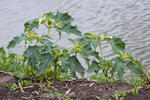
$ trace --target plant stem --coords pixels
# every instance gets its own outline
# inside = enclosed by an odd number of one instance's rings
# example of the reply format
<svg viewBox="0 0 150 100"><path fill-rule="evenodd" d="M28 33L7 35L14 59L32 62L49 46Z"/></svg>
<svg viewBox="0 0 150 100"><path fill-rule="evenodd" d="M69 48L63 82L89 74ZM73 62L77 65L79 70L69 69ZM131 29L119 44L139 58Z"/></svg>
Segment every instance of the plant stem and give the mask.
<svg viewBox="0 0 150 100"><path fill-rule="evenodd" d="M48 31L47 35L49 36L50 34L50 27L44 23L43 24L47 27Z"/></svg>
<svg viewBox="0 0 150 100"><path fill-rule="evenodd" d="M102 50L101 42L102 42L100 38L99 43L99 45L101 56L103 59L104 61L104 58Z"/></svg>
<svg viewBox="0 0 150 100"><path fill-rule="evenodd" d="M49 28L48 25L47 26L44 22L43 24L48 28Z"/></svg>
<svg viewBox="0 0 150 100"><path fill-rule="evenodd" d="M47 34L49 37L50 33L50 28L48 26L48 32Z"/></svg>

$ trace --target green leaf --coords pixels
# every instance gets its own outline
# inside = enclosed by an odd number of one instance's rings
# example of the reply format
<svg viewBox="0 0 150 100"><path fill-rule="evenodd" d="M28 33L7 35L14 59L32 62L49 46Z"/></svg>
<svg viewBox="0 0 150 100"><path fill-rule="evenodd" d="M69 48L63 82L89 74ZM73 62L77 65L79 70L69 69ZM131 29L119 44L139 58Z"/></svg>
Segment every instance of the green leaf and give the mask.
<svg viewBox="0 0 150 100"><path fill-rule="evenodd" d="M76 35L81 36L81 32L77 29L77 26L68 25L64 25L62 29L60 29L68 34L72 34L71 33Z"/></svg>
<svg viewBox="0 0 150 100"><path fill-rule="evenodd" d="M97 39L92 39L91 42L91 44L96 51L96 49L99 43L99 40Z"/></svg>
<svg viewBox="0 0 150 100"><path fill-rule="evenodd" d="M35 20L30 20L25 23L24 25L25 29L24 30L25 32L29 31L33 31L35 29L39 28L39 19L33 19Z"/></svg>
<svg viewBox="0 0 150 100"><path fill-rule="evenodd" d="M126 62L121 59L117 57L115 60L116 62L114 68L112 69L114 74L116 71L117 73L117 74L120 80L122 78L124 73L124 69L127 65Z"/></svg>
<svg viewBox="0 0 150 100"><path fill-rule="evenodd" d="M42 47L38 46L34 45L36 46L29 46L27 50L24 52L24 56L26 60L27 60L29 65L33 68L37 69L37 64L39 63L40 55L40 48Z"/></svg>
<svg viewBox="0 0 150 100"><path fill-rule="evenodd" d="M62 64L63 68L62 70L65 70L63 71L67 73L68 71L68 66L69 62L68 61L68 57L63 57L65 56L61 57L60 56L60 60Z"/></svg>
<svg viewBox="0 0 150 100"><path fill-rule="evenodd" d="M86 36L93 36L93 34L91 33L87 33L89 32L83 34Z"/></svg>
<svg viewBox="0 0 150 100"><path fill-rule="evenodd" d="M54 42L53 44L50 40L46 39L43 39L42 44L48 48L48 51L50 51L54 49Z"/></svg>
<svg viewBox="0 0 150 100"><path fill-rule="evenodd" d="M80 74L84 74L85 69L84 68L80 63L77 58L76 56L73 56L69 58L69 63L70 61L69 67L71 71L76 71L80 73Z"/></svg>
<svg viewBox="0 0 150 100"><path fill-rule="evenodd" d="M55 17L55 20L58 24L58 22L62 22L63 25L67 25L66 24L68 25L69 23L70 25L73 20L73 18L67 13L60 13L58 10Z"/></svg>
<svg viewBox="0 0 150 100"><path fill-rule="evenodd" d="M21 36L17 36L12 39L9 43L7 47L8 49L12 48L16 45L20 43L21 41L26 39L28 37L24 34L21 34Z"/></svg>
<svg viewBox="0 0 150 100"><path fill-rule="evenodd" d="M133 72L138 75L142 75L143 73L142 69L138 64L131 61L127 64L127 67Z"/></svg>
<svg viewBox="0 0 150 100"><path fill-rule="evenodd" d="M50 18L50 19L54 19L55 17L53 13L52 12L48 12L48 13L43 14L43 17Z"/></svg>
<svg viewBox="0 0 150 100"><path fill-rule="evenodd" d="M5 55L6 53L3 46L2 48L1 46L0 51L0 55Z"/></svg>
<svg viewBox="0 0 150 100"><path fill-rule="evenodd" d="M49 65L50 66L51 66L53 58L52 57L49 53L44 53L46 54L42 54L40 57L40 61L39 59L40 65L39 64L38 69L39 75L40 75L46 71Z"/></svg>
<svg viewBox="0 0 150 100"><path fill-rule="evenodd" d="M61 34L62 36L61 29L57 28L56 28L56 30L58 33L60 40L61 38Z"/></svg>
<svg viewBox="0 0 150 100"><path fill-rule="evenodd" d="M61 24L57 27L55 27L57 32L59 33L59 37L61 37L61 32L66 32L67 34L71 34L71 33L76 35L81 36L81 32L77 29L77 26L75 26L71 25L71 24L73 20L73 18L67 13L60 13L58 10L55 17L55 22L58 23L59 23Z"/></svg>
<svg viewBox="0 0 150 100"><path fill-rule="evenodd" d="M88 68L87 72L94 72L98 70L99 68L99 63L98 62L94 60L93 62L92 60L92 63Z"/></svg>
<svg viewBox="0 0 150 100"><path fill-rule="evenodd" d="M124 52L125 50L125 43L121 40L123 39L119 38L113 37L112 40L109 41L112 47L112 50L115 52L120 52L120 51Z"/></svg>

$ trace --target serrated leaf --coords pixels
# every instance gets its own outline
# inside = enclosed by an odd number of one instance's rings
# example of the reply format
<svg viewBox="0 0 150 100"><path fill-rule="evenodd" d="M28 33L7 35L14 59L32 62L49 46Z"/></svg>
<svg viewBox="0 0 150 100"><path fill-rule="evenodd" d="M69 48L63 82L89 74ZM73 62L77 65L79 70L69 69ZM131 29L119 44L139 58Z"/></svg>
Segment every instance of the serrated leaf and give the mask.
<svg viewBox="0 0 150 100"><path fill-rule="evenodd" d="M143 71L142 73L142 68L139 66L137 65L139 64L133 63L131 60L127 65L128 68L133 72L138 75L142 75Z"/></svg>
<svg viewBox="0 0 150 100"><path fill-rule="evenodd" d="M67 13L60 13L58 10L55 16L55 21L58 22L62 22L63 25L67 25L66 24L68 25L69 23L70 25L73 20L73 18Z"/></svg>
<svg viewBox="0 0 150 100"><path fill-rule="evenodd" d="M96 51L97 45L98 47L99 40L97 39L92 39L91 42L91 44Z"/></svg>
<svg viewBox="0 0 150 100"><path fill-rule="evenodd" d="M124 52L125 50L125 43L123 42L121 38L119 38L113 37L111 41L110 39L110 43L112 47L112 50L115 52L121 52L119 51Z"/></svg>
<svg viewBox="0 0 150 100"><path fill-rule="evenodd" d="M24 52L24 56L26 60L27 60L29 65L33 68L37 69L37 64L39 63L40 55L40 49L41 47L34 45L36 46L29 46L27 50Z"/></svg>
<svg viewBox="0 0 150 100"><path fill-rule="evenodd" d="M92 60L92 63L88 68L87 72L94 72L98 70L99 68L99 63L98 62L94 60L93 62Z"/></svg>
<svg viewBox="0 0 150 100"><path fill-rule="evenodd" d="M43 14L43 17L54 19L55 17L53 13L52 12L48 12L48 13Z"/></svg>
<svg viewBox="0 0 150 100"><path fill-rule="evenodd" d="M39 66L37 66L38 68L39 75L40 75L46 71L49 65L50 67L52 64L52 59L53 59L51 55L48 53L44 53L46 54L42 54L40 57L39 63L40 62Z"/></svg>
<svg viewBox="0 0 150 100"><path fill-rule="evenodd" d="M68 70L68 66L69 62L68 61L68 57L61 57L60 60L62 64L63 68L63 69L67 74Z"/></svg>
<svg viewBox="0 0 150 100"><path fill-rule="evenodd" d="M21 36L17 36L12 39L9 43L7 47L8 49L12 48L16 45L20 43L21 41L26 39L28 37L24 34L21 34Z"/></svg>
<svg viewBox="0 0 150 100"><path fill-rule="evenodd" d="M115 60L116 62L114 68L112 69L113 71L112 70L113 73L117 72L117 75L120 80L122 78L124 73L124 69L127 65L126 62L119 58L116 58Z"/></svg>
<svg viewBox="0 0 150 100"><path fill-rule="evenodd" d="M48 49L50 51L54 49L54 45L51 41L47 39L43 39L42 44L43 42L43 46L44 44Z"/></svg>
<svg viewBox="0 0 150 100"><path fill-rule="evenodd" d="M35 19L27 21L24 25L24 29L25 33L27 31L33 31L35 29L39 28L39 19Z"/></svg>
<svg viewBox="0 0 150 100"><path fill-rule="evenodd" d="M81 32L77 29L77 26L75 26L71 25L71 24L73 20L73 18L67 13L60 13L58 10L55 17L55 22L57 23L61 23L61 26L60 24L61 27L56 27L56 31L59 33L59 37L61 37L61 33L64 32L68 33L66 34L71 34L71 33L76 35L81 36Z"/></svg>
<svg viewBox="0 0 150 100"><path fill-rule="evenodd" d="M85 69L84 68L80 63L77 58L76 56L73 56L69 58L69 63L70 61L69 67L71 71L76 71L80 73L80 74L84 74Z"/></svg>
<svg viewBox="0 0 150 100"><path fill-rule="evenodd" d="M2 48L1 46L0 51L0 55L5 55L6 53L3 46Z"/></svg>
<svg viewBox="0 0 150 100"><path fill-rule="evenodd" d="M81 36L81 32L77 29L77 26L68 25L64 25L66 26L63 26L62 31L66 32L67 34L71 34L71 33L76 35Z"/></svg>

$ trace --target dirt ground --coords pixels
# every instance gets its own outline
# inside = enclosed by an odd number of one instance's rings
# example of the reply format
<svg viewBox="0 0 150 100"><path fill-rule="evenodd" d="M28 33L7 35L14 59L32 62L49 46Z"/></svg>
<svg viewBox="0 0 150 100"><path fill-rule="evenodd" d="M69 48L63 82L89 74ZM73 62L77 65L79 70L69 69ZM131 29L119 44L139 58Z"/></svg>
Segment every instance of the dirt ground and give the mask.
<svg viewBox="0 0 150 100"><path fill-rule="evenodd" d="M53 87L51 89L46 87L45 87L41 89L39 83L34 83L30 86L26 87L23 87L23 91L20 90L22 89L19 89L15 91L13 91L3 86L2 85L2 84L6 84L9 82L15 82L16 80L13 76L6 73L0 72L0 100L65 100L70 99L66 97L68 96L74 100L98 100L97 97L106 99L111 98L112 100L112 94L116 91L128 90L132 89L132 85L131 85L127 83L123 83L120 81L115 82L111 83L99 83L95 81L89 81L85 79L81 79L69 81L59 82L61 81L52 82L51 86ZM136 96L129 94L128 93L124 100L150 100L150 88L143 88L139 90L139 94L140 95Z"/></svg>

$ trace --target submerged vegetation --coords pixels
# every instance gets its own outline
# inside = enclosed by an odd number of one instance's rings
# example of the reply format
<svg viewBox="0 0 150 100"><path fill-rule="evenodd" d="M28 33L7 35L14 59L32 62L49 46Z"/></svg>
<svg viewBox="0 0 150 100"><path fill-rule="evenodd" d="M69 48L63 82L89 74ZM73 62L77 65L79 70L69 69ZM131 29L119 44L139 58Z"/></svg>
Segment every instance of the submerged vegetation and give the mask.
<svg viewBox="0 0 150 100"><path fill-rule="evenodd" d="M95 33L86 33L82 35L80 31L76 28L78 27L72 25L73 19L68 13L62 13L58 11L56 14L51 12L43 14L42 18L35 19L28 21L24 24L24 33L19 36L14 37L8 44L7 48L10 49L14 47L23 41L24 43L25 51L21 55L10 52L6 53L3 47L0 48L0 70L13 73L16 77L24 81L21 81L21 86L25 86L30 83L31 85L32 83L30 80L36 80L49 82L52 80L58 80L62 81L67 80L79 78L78 77L77 73L79 73L83 79L85 73L94 73L90 79L92 80L96 80L102 83L105 82L114 82L118 80L123 80L123 76L125 72L125 69L127 69L134 73L138 76L137 80L132 81L134 84L137 83L136 86L146 86L150 81L149 75L143 72L141 62L137 60L130 55L125 51L125 44L120 37L112 36L107 35L107 33L103 33L99 35ZM69 49L61 47L54 42L53 43L53 38L51 34L55 34L53 33L58 33L59 39L63 38L61 34L69 34L67 35L73 34L79 37L76 39L67 39L74 44L74 47ZM104 57L103 53L102 42L106 41L112 48L113 53L117 56L108 60ZM117 92L112 96L118 100L119 95L122 99L126 92ZM78 58L80 55L85 61L89 68L86 70ZM15 90L19 88L19 86L15 84L9 84L6 86ZM41 28L45 27L48 32L40 34L39 31ZM135 88L135 90L129 91L137 95L139 88ZM58 94L54 94L53 96L58 96L62 96ZM51 30L57 31L52 33ZM23 79L27 79L30 81L26 81ZM139 84L142 82L144 84Z"/></svg>

